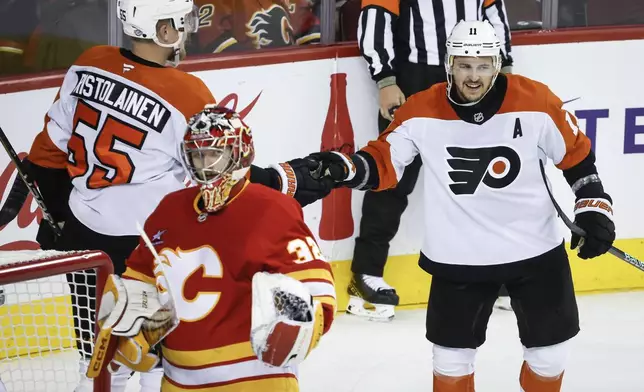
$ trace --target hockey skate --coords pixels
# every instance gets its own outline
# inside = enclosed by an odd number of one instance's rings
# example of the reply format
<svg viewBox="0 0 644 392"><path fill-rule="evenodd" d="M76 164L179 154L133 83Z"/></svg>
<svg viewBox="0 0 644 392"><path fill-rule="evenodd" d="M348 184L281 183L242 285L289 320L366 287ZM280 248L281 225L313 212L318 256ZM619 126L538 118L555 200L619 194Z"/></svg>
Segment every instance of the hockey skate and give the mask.
<svg viewBox="0 0 644 392"><path fill-rule="evenodd" d="M354 274L352 279L348 288L348 292L350 296L347 312L351 314L365 318L372 321L391 321L394 317L394 307L399 304L399 297L396 293L395 289L388 285L382 277L358 274Z"/></svg>

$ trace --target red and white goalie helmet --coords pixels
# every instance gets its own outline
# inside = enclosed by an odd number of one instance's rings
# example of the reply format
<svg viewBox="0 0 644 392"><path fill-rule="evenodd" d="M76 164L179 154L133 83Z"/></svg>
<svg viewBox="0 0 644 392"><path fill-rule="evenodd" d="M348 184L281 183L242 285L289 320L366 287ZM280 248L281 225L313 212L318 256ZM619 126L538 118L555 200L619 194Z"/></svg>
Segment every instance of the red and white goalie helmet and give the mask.
<svg viewBox="0 0 644 392"><path fill-rule="evenodd" d="M237 113L227 108L214 105L207 105L204 109L191 118L181 146L181 152L184 165L192 180L200 185L205 209L210 212L218 211L227 203L232 187L247 174L254 159L254 149L251 130L241 119Z"/></svg>

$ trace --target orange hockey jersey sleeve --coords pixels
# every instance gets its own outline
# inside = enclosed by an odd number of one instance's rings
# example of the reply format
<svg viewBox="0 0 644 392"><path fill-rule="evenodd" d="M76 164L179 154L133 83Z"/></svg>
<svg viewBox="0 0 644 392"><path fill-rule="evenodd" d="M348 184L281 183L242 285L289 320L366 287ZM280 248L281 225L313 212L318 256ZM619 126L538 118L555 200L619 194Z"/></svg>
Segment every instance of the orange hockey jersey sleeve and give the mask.
<svg viewBox="0 0 644 392"><path fill-rule="evenodd" d="M375 141L371 141L361 150L369 154L375 161L378 173L379 181L376 191L386 190L395 187L402 176L405 169L419 153L417 144L424 128L423 118L442 118L448 116L451 112L445 107L446 103L434 98L440 94L433 88L412 96L396 111L394 119L387 128ZM428 105L426 100L433 100L436 105Z"/></svg>
<svg viewBox="0 0 644 392"><path fill-rule="evenodd" d="M257 248L262 250L265 255L257 254L258 258L264 257L263 263L265 272L284 274L300 281L308 288L313 298L322 303L324 310L324 333L328 331L331 326L337 306L333 275L330 264L325 260L310 230L304 222L303 215L301 208L293 198L288 201L275 206L273 214L278 219L264 219L263 222L274 221L270 226L266 226L255 232L255 240L261 242ZM263 232L267 235L258 234Z"/></svg>
<svg viewBox="0 0 644 392"><path fill-rule="evenodd" d="M544 129L539 141L539 145L553 161L559 169L565 170L577 165L587 157L591 149L591 140L580 130L576 116L563 108L563 102L552 92L545 85L542 87L545 97L545 110L551 121L546 122Z"/></svg>

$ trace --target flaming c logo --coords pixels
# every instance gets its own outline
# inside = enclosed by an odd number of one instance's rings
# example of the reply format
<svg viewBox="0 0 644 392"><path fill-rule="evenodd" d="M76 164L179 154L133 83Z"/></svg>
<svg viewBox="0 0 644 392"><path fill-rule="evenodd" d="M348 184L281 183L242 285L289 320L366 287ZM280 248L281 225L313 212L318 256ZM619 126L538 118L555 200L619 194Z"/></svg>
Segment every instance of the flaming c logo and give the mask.
<svg viewBox="0 0 644 392"><path fill-rule="evenodd" d="M447 151L451 157L447 159L448 165L453 169L448 174L453 183L448 186L455 195L474 194L481 183L493 189L501 189L511 184L518 176L521 166L520 158L516 151L509 147L503 146L498 147L476 148L447 147Z"/></svg>

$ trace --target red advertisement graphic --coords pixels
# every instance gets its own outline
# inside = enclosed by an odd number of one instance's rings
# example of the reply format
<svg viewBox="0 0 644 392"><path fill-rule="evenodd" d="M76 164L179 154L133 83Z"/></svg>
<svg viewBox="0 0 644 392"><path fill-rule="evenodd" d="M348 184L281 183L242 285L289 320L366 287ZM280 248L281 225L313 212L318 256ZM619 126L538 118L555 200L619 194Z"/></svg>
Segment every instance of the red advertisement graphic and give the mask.
<svg viewBox="0 0 644 392"><path fill-rule="evenodd" d="M338 151L351 156L355 151L354 133L349 114L346 95L347 77L346 73L331 74L331 97L327 115L323 130L321 142L321 151ZM332 191L326 198L322 199L322 210L319 231L320 239L329 241L345 239L353 236L354 226L351 205L352 190L348 188L339 188Z"/></svg>
<svg viewBox="0 0 644 392"><path fill-rule="evenodd" d="M41 210L36 205L34 211L31 210L33 198L31 194L29 194L24 204L20 210L16 218L16 222L19 228L23 229L27 227L33 222L39 223L42 218ZM13 181L10 181L16 169L14 163L10 161L0 176L0 200L2 200L5 194L9 192ZM13 250L40 249L39 245L35 241L23 240L4 244L0 243L0 250ZM27 154L23 152L18 154L18 158L22 160ZM0 227L0 233L4 230L6 226Z"/></svg>

